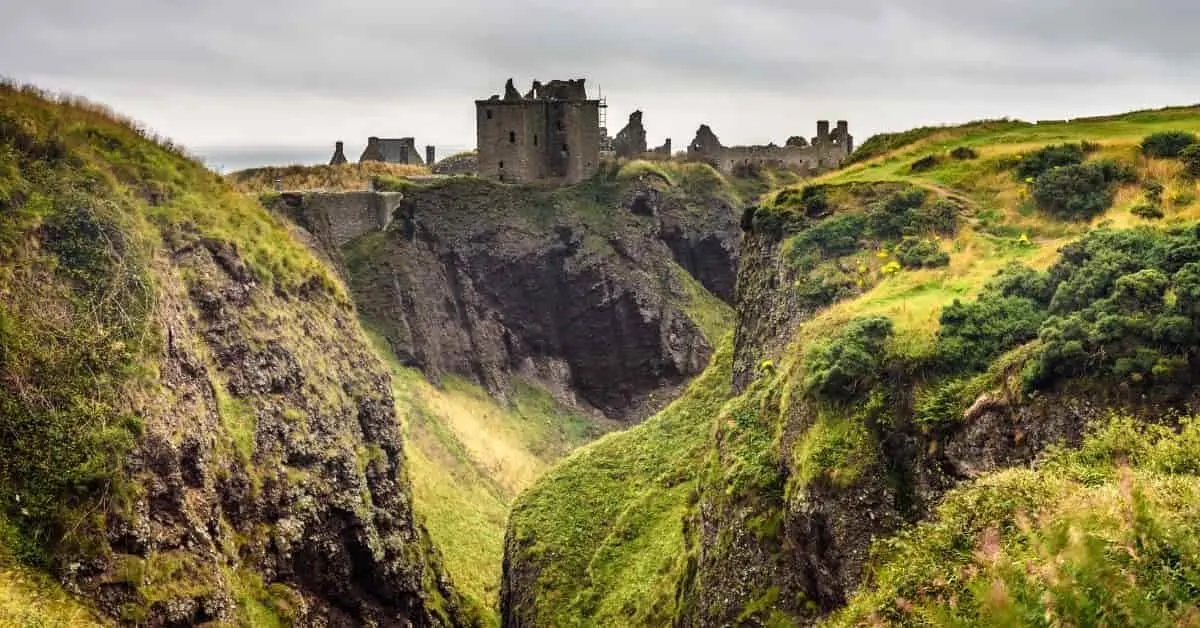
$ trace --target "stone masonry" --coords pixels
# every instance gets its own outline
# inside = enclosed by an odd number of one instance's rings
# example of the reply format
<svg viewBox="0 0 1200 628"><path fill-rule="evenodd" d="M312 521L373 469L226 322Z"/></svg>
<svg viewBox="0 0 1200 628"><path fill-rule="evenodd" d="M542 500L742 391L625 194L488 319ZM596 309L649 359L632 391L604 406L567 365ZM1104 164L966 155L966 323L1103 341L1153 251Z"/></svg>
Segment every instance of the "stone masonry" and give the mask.
<svg viewBox="0 0 1200 628"><path fill-rule="evenodd" d="M505 182L526 182L546 180L574 183L587 179L597 171L600 159L600 100L587 98L584 79L562 81L556 80L543 84L534 80L531 90L522 97L509 78L503 97L494 94L489 100L476 100L479 176Z"/></svg>
<svg viewBox="0 0 1200 628"><path fill-rule="evenodd" d="M739 166L764 165L791 167L806 173L816 173L839 166L853 151L853 139L848 130L848 122L840 120L832 133L828 121L817 121L817 134L808 145L801 137L790 138L785 146L770 145L762 146L723 146L717 137L707 125L701 125L694 140L687 148L688 160L707 162L724 174L732 174Z"/></svg>

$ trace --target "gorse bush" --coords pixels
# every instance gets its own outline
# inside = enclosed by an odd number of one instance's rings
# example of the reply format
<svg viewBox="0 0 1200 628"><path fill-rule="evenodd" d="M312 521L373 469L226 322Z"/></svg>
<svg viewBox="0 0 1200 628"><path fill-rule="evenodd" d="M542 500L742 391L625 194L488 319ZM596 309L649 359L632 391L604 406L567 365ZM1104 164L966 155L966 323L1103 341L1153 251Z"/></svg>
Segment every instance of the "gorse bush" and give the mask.
<svg viewBox="0 0 1200 628"><path fill-rule="evenodd" d="M1197 143L1198 139L1195 134L1188 132L1175 130L1152 134L1143 139L1141 146L1142 153L1148 157L1167 158L1178 158L1187 147Z"/></svg>
<svg viewBox="0 0 1200 628"><path fill-rule="evenodd" d="M946 266L950 261L949 255L940 248L935 240L912 237L905 237L897 247L896 258L904 268L930 268Z"/></svg>
<svg viewBox="0 0 1200 628"><path fill-rule="evenodd" d="M1001 272L973 303L956 302L943 309L937 347L939 358L953 372L978 372L1001 353L1035 338L1039 339L1022 372L1022 382L1027 390L1047 387L1059 380L1078 377L1113 378L1126 386L1152 382L1179 387L1190 381L1200 339L1200 234L1194 226L1165 232L1144 229L1093 232L1063 248L1061 259L1045 273L1010 266Z"/></svg>
<svg viewBox="0 0 1200 628"><path fill-rule="evenodd" d="M1112 204L1115 196L1114 182L1110 177L1116 174L1111 166L1089 163L1056 167L1037 176L1032 185L1033 198L1039 208L1059 219L1072 220L1089 220L1107 210Z"/></svg>
<svg viewBox="0 0 1200 628"><path fill-rule="evenodd" d="M941 162L940 158L936 155L927 155L913 162L910 167L910 172L915 173L925 172L934 168Z"/></svg>
<svg viewBox="0 0 1200 628"><path fill-rule="evenodd" d="M1015 175L1022 180L1033 179L1055 168L1078 165L1084 162L1087 154L1092 147L1077 143L1069 143L1058 145L1050 145L1022 157L1015 167Z"/></svg>
<svg viewBox="0 0 1200 628"><path fill-rule="evenodd" d="M1183 163L1184 169L1184 173L1191 178L1200 178L1200 143L1190 145L1182 150L1179 155L1179 159Z"/></svg>
<svg viewBox="0 0 1200 628"><path fill-rule="evenodd" d="M847 401L870 389L878 379L884 362L885 344L893 330L892 321L885 317L870 317L852 320L831 340L811 348L804 358L804 385L807 392L818 398L836 402Z"/></svg>
<svg viewBox="0 0 1200 628"><path fill-rule="evenodd" d="M951 158L958 160L972 160L978 158L978 153L972 148L964 146L960 146L953 149L950 153Z"/></svg>

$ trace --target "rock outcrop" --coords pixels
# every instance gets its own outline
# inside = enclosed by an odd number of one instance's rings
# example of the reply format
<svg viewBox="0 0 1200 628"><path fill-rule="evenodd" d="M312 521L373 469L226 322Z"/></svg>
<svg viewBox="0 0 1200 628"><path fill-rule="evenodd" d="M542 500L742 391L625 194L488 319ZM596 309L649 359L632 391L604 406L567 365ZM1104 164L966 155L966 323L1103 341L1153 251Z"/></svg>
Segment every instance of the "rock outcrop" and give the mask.
<svg viewBox="0 0 1200 628"><path fill-rule="evenodd" d="M702 309L711 305L687 286L695 280L718 295L730 296L737 258L735 212L727 201L714 197L702 202L659 189L660 183L606 185L607 204L586 197L592 190L553 194L540 189L503 186L466 178L408 192L388 231L353 242L344 252L353 291L361 311L388 338L398 355L430 374L455 373L472 378L503 398L510 374L517 372L541 379L564 400L629 422L643 418L670 398L669 392L705 367L714 341L705 335Z"/></svg>

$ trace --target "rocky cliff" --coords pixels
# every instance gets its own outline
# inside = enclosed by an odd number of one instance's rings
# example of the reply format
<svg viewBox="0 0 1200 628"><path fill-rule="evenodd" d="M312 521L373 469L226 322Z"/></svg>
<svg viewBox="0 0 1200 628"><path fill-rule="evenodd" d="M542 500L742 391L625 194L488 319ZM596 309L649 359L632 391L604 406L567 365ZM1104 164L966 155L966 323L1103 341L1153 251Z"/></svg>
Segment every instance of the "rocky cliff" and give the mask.
<svg viewBox="0 0 1200 628"><path fill-rule="evenodd" d="M610 170L594 180L574 187L509 186L467 177L408 187L387 231L361 238L330 254L344 257L346 273L360 311L388 340L400 358L434 377L450 372L472 378L503 400L513 373L541 381L563 401L623 421L638 421L662 406L684 382L702 370L728 317L728 306L712 297L731 298L738 257L735 194L711 169L688 166L671 173ZM290 210L321 240L329 219L303 206Z"/></svg>
<svg viewBox="0 0 1200 628"><path fill-rule="evenodd" d="M185 626L214 621L250 625L466 625L475 621L462 606L411 506L410 487L388 374L366 343L347 292L335 275L312 256L288 226L168 144L156 143L137 128L88 103L51 101L34 90L3 86L0 93L0 420L6 438L1 446L0 563L18 561L50 571L111 619L130 625Z"/></svg>

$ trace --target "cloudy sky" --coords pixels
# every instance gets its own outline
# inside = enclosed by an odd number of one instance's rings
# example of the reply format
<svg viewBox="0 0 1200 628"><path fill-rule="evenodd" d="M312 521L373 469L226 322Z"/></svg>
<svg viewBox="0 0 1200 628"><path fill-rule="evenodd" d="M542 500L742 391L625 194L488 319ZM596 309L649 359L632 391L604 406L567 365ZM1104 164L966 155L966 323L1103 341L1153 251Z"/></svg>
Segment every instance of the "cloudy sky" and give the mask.
<svg viewBox="0 0 1200 628"><path fill-rule="evenodd" d="M876 132L989 117L1056 119L1200 101L1200 2L1190 0L741 0L735 3L710 0L441 0L416 2L392 0L4 0L0 18L0 75L100 100L190 147L214 167L228 169L264 162L309 162L327 159L334 139L344 139L353 160L369 135L408 136L448 151L474 146L473 100L500 92L508 76L525 92L532 79L587 78L590 92L602 89L609 105L609 128L615 134L633 109L642 109L652 145L670 135L678 148L688 143L700 123L709 123L725 144L781 142L792 134L814 135L817 118L848 119L859 142Z"/></svg>

